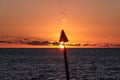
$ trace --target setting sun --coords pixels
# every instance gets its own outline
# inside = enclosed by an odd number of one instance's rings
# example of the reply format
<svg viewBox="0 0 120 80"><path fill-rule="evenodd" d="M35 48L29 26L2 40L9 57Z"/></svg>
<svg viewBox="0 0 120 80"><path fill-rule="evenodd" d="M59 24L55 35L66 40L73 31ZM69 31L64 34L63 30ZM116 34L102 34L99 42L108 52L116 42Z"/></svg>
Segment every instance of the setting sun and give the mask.
<svg viewBox="0 0 120 80"><path fill-rule="evenodd" d="M60 42L60 46L58 47L62 48L66 47L64 46L64 42Z"/></svg>
<svg viewBox="0 0 120 80"><path fill-rule="evenodd" d="M64 45L62 44L60 44L60 48L64 48Z"/></svg>

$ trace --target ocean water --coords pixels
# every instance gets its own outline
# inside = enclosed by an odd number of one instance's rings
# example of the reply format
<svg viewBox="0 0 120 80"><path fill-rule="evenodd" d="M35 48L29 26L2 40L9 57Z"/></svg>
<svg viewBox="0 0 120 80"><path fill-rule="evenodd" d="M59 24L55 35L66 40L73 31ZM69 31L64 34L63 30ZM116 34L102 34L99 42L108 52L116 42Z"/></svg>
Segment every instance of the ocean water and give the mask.
<svg viewBox="0 0 120 80"><path fill-rule="evenodd" d="M0 80L66 80L65 68L64 63L64 59L62 50L58 49L0 49ZM120 80L120 49L114 49L110 48L102 49L89 49L85 48L87 49L67 49L68 62L69 68L70 80Z"/></svg>

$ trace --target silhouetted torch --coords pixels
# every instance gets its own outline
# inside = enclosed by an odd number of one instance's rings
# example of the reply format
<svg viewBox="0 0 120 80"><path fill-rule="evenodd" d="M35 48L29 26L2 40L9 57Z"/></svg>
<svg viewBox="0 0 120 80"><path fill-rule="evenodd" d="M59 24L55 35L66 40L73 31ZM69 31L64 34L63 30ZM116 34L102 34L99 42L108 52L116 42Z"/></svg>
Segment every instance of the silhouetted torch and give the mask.
<svg viewBox="0 0 120 80"><path fill-rule="evenodd" d="M66 75L67 80L69 80L69 71L67 58L66 50L65 46L65 42L68 42L68 39L66 35L65 34L64 30L62 30L61 33L59 42L61 42L61 43L64 47L63 46L64 51L63 49L64 53L64 59L65 63Z"/></svg>

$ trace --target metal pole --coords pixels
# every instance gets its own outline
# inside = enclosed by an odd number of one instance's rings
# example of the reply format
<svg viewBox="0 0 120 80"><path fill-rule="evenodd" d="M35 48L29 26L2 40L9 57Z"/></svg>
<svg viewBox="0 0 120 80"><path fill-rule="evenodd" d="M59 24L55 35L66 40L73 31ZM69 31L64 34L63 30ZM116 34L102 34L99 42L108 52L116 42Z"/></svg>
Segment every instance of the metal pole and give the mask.
<svg viewBox="0 0 120 80"><path fill-rule="evenodd" d="M67 79L65 80L69 80L69 71L68 66L67 57L65 45L64 46L64 59L66 72L66 77Z"/></svg>

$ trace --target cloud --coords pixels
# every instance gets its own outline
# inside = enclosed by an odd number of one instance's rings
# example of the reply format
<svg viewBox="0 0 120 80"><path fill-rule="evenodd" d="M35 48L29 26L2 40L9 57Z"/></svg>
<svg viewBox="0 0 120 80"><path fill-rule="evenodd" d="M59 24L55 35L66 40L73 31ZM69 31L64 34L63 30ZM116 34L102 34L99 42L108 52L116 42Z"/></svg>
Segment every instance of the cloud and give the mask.
<svg viewBox="0 0 120 80"><path fill-rule="evenodd" d="M0 43L12 43L19 44L23 44L36 45L59 45L59 42L52 41L52 42L47 40L43 40L43 41L35 39L24 39L10 38L3 38L5 39L0 39Z"/></svg>
<svg viewBox="0 0 120 80"><path fill-rule="evenodd" d="M87 47L93 47L106 48L120 48L120 43L84 43L80 46Z"/></svg>
<svg viewBox="0 0 120 80"><path fill-rule="evenodd" d="M24 44L38 46L44 45L47 46L58 46L61 44L59 42L55 41L43 40L43 41L35 39L24 39L10 38L3 38L5 39L0 39L0 43L9 43L13 44L11 43L16 44ZM120 43L68 43L65 45L70 46L72 46L75 47L73 46L78 47L92 48L120 48Z"/></svg>
<svg viewBox="0 0 120 80"><path fill-rule="evenodd" d="M0 41L0 43L10 43L12 42L6 41Z"/></svg>
<svg viewBox="0 0 120 80"><path fill-rule="evenodd" d="M81 44L79 43L69 43L65 45L69 46L81 46Z"/></svg>
<svg viewBox="0 0 120 80"><path fill-rule="evenodd" d="M50 44L58 46L58 45L61 43L57 42L54 41Z"/></svg>
<svg viewBox="0 0 120 80"><path fill-rule="evenodd" d="M81 46L98 46L98 44L92 43L85 43L81 44Z"/></svg>
<svg viewBox="0 0 120 80"><path fill-rule="evenodd" d="M115 48L120 48L120 43L116 44L110 43L111 44L107 43L103 43L105 44L102 44L102 47Z"/></svg>
<svg viewBox="0 0 120 80"><path fill-rule="evenodd" d="M50 45L52 43L48 41L38 41L34 40L36 41L28 41L27 45L28 44L33 45Z"/></svg>

